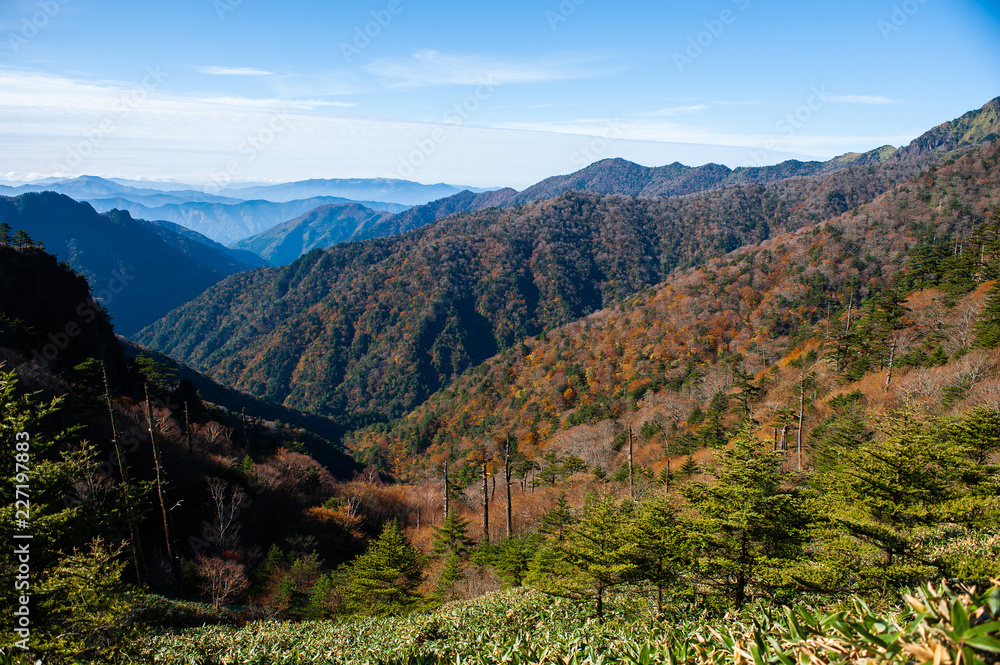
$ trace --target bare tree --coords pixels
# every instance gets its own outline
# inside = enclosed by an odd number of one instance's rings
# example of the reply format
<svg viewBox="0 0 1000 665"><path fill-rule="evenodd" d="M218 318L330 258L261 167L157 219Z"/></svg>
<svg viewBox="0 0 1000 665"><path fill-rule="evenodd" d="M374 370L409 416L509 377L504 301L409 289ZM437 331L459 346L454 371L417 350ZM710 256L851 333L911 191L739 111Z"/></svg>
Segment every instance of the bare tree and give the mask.
<svg viewBox="0 0 1000 665"><path fill-rule="evenodd" d="M234 600L247 590L249 584L244 567L241 563L235 560L221 557L210 557L200 556L196 561L196 567L200 580L199 587L203 594L210 598L214 607L218 608L222 603Z"/></svg>
<svg viewBox="0 0 1000 665"><path fill-rule="evenodd" d="M199 429L198 433L209 445L213 447L217 445L227 445L231 442L232 428L226 427L218 422L212 421Z"/></svg>
<svg viewBox="0 0 1000 665"><path fill-rule="evenodd" d="M208 481L209 490L214 510L214 523L211 529L206 530L213 536L209 539L220 550L234 543L239 533L240 524L237 520L241 506L246 499L246 493L242 487L237 486L230 489L229 483L219 478L213 478Z"/></svg>

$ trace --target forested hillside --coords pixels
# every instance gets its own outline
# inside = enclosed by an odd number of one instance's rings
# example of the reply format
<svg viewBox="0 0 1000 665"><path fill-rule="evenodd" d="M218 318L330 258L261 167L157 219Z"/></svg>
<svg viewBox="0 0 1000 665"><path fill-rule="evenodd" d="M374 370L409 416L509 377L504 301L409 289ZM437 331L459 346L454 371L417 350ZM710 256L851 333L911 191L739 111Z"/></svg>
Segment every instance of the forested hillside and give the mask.
<svg viewBox="0 0 1000 665"><path fill-rule="evenodd" d="M360 455L390 472L416 478L427 472L436 474L444 458L480 458L483 445L511 435L530 459L540 460L543 452L582 456L588 469L599 465L612 474L621 464L621 428L631 424L644 443L654 437L669 451L686 454L717 435L720 421L704 423L704 409L712 408L720 418L729 412L713 399L738 387L746 412L768 427L777 422L784 438L794 431L787 410L798 412L796 382L801 372L810 373L810 413L801 425L808 431L830 411L820 397L878 370L886 384L876 402L883 411L908 397L952 408L995 379L994 357L975 348L975 328L989 281L996 278L1000 235L1000 147L995 142L948 163L852 211L676 273L663 284L582 319L529 338L473 370L392 425L356 433L351 444ZM648 459L651 473L661 473L665 461ZM883 376L890 363L896 376Z"/></svg>
<svg viewBox="0 0 1000 665"><path fill-rule="evenodd" d="M411 409L470 367L525 338L584 316L664 280L674 269L695 266L740 247L853 210L912 176L945 153L913 146L905 159L894 157L864 166L847 166L823 175L790 178L766 185L749 183L681 197L635 198L571 192L541 203L455 215L402 235L343 246L307 255L281 270L264 270L232 277L142 332L136 339L246 391L305 410L329 415L384 419ZM989 106L954 123L951 132L974 141L982 138L979 121L995 111ZM941 139L934 144L943 150L968 144Z"/></svg>
<svg viewBox="0 0 1000 665"><path fill-rule="evenodd" d="M7 585L2 602L32 609L32 649L50 662L445 663L910 662L993 663L1000 652L1000 200L1000 142L983 140L994 116L989 107L886 158L810 176L655 199L570 191L548 201L453 215L403 235L313 251L288 266L238 273L144 332L143 339L259 395L337 417L352 456L301 426L318 421L248 399L201 381L232 408L205 400L190 373L115 340L110 320L82 277L36 246L24 231L4 228L0 240L0 424L7 487L30 481L31 519L18 517L15 497L4 503L4 536L31 529L31 600ZM17 563L7 556L2 571L12 579Z"/></svg>
<svg viewBox="0 0 1000 665"><path fill-rule="evenodd" d="M252 252L272 265L284 265L290 263L303 254L315 248L325 248L335 244L352 240L370 229L395 216L390 213L374 211L359 204L331 204L320 206L296 218L234 243L231 248Z"/></svg>
<svg viewBox="0 0 1000 665"><path fill-rule="evenodd" d="M15 198L0 197L0 220L11 228L21 230L88 278L97 296L114 316L120 333L131 335L172 309L190 300L221 279L236 272L255 267L234 257L223 247L203 243L187 235L132 219L128 212L114 210L100 215L89 205L52 192L22 194Z"/></svg>

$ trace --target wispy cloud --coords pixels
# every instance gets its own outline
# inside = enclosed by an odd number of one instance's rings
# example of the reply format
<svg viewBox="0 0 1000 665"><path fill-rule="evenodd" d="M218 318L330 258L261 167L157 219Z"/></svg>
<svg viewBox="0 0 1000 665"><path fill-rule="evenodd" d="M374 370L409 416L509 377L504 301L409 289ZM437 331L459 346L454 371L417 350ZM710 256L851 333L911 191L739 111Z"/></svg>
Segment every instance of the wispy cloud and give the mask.
<svg viewBox="0 0 1000 665"><path fill-rule="evenodd" d="M394 88L454 85L477 85L484 82L494 84L531 83L588 78L604 75L613 71L600 56L568 56L530 61L501 60L483 56L446 53L433 50L418 50L410 58L384 58L374 61L367 67L368 71L383 80L385 86Z"/></svg>
<svg viewBox="0 0 1000 665"><path fill-rule="evenodd" d="M898 103L898 101L881 96L851 95L827 95L826 100L831 102L853 104L873 105L890 104Z"/></svg>
<svg viewBox="0 0 1000 665"><path fill-rule="evenodd" d="M668 117L701 111L707 108L707 104L697 104L693 105L663 108L651 111L635 113L636 116Z"/></svg>
<svg viewBox="0 0 1000 665"><path fill-rule="evenodd" d="M753 106L760 105L760 101L713 101L712 104L724 106Z"/></svg>
<svg viewBox="0 0 1000 665"><path fill-rule="evenodd" d="M202 74L226 76L272 76L274 72L253 68L233 67L211 66L207 66L197 69Z"/></svg>

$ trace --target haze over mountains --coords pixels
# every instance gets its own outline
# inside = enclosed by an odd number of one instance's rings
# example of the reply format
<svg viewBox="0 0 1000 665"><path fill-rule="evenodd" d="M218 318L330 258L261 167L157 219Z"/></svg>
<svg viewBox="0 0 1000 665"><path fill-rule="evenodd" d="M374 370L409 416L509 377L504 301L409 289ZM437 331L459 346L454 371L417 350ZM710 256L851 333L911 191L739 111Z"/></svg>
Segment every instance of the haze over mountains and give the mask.
<svg viewBox="0 0 1000 665"><path fill-rule="evenodd" d="M590 166L578 181L595 183L599 193L579 189L540 202L455 214L401 235L339 246L305 256L282 269L265 269L225 280L141 333L136 339L244 390L296 408L328 415L393 417L412 408L467 369L526 337L586 315L664 279L676 268L697 265L742 246L833 217L867 203L952 154L996 139L997 99L981 109L933 129L899 151L879 150L817 166L781 165L751 173L754 179L773 180L720 187L710 178L707 191L679 196L633 197L626 194L646 189L659 175L687 177L698 170L681 167L646 169L615 159ZM776 170L812 169L812 175L776 178ZM700 170L729 178L723 170L705 166Z"/></svg>
<svg viewBox="0 0 1000 665"><path fill-rule="evenodd" d="M551 594L557 580L588 580L557 547L593 548L593 524L623 544L600 554L644 572L617 579L618 593L648 607L665 558L635 554L664 533L670 538L670 607L681 594L740 605L809 593L842 606L847 591L880 599L921 579L979 580L997 577L1000 457L1000 142L996 139L998 99L897 149L887 147L826 162L731 170L718 165L645 167L612 158L524 190L463 191L395 213L352 202L325 203L227 247L174 221L138 219L48 190L0 198L0 391L8 432L28 429L47 472L32 478L45 524L66 524L34 540L32 575L80 560L80 533L118 543L118 569L158 596L136 638L146 653L218 655L216 623L246 620L217 613L236 602L247 619L293 618L307 649L332 626L352 628L350 613L368 611L368 591L356 605L340 603L390 529L411 547L415 587L428 604L484 594L509 624L510 605L495 595L510 555L520 584ZM713 591L717 564L741 556L738 537L748 497L781 497L780 512L755 516L762 531L781 524L777 590L743 581L735 591ZM249 640L288 653L286 625L255 620ZM287 210L331 196L280 202L185 202L190 211L264 203ZM450 531L463 543L480 540L474 554L436 552ZM240 588L223 594L205 580L222 565ZM86 177L74 186L104 195L121 185ZM63 396L60 418L28 395ZM731 502L715 511L698 498L710 490ZM42 625L60 635L76 607ZM731 558L706 559L716 541L730 548ZM86 573L72 583L101 585L102 574ZM660 620L636 622L640 642ZM885 505L910 511L885 522ZM399 569L392 564L386 588L396 589ZM251 226L231 215L228 232ZM197 603L198 612L157 609Z"/></svg>
<svg viewBox="0 0 1000 665"><path fill-rule="evenodd" d="M460 213L476 213L494 208L510 212L489 213L506 222L517 217L518 206L532 206L572 190L602 195L632 197L639 201L672 197L705 196L719 206L719 197L708 192L730 192L722 199L746 198L745 206L757 216L752 223L742 212L744 230L729 229L720 219L720 236L713 240L718 251L787 227L789 202L802 197L794 191L806 178L825 193L820 205L808 198L813 215L835 214L862 203L932 163L939 154L995 139L1000 125L997 99L981 108L933 129L899 150L887 146L862 154L849 154L824 162L788 162L766 167L730 169L722 165L645 167L619 159L603 159L573 174L551 177L521 192L509 188L474 192L447 185L428 185L388 179L318 180L206 192L178 183L120 181L88 176L0 188L1 192L31 203L7 208L12 225L26 230L60 258L99 283L115 268L135 277L127 295L106 303L123 333L132 334L230 274L264 265L287 265L313 249L325 249L336 244L397 235ZM83 203L76 209L66 201L24 199L25 192L58 191ZM173 262L178 253L182 258L178 288L170 288L171 270L155 275L159 265ZM700 249L666 261L663 266L674 266L698 259ZM370 195L396 201L351 201L330 194ZM449 195L415 206L406 203L441 194ZM129 231L108 237L107 223ZM48 214L57 207L64 218L55 224ZM660 267L647 277L655 282L665 274ZM246 200L242 197L264 195L276 200ZM664 212L634 212L659 218Z"/></svg>

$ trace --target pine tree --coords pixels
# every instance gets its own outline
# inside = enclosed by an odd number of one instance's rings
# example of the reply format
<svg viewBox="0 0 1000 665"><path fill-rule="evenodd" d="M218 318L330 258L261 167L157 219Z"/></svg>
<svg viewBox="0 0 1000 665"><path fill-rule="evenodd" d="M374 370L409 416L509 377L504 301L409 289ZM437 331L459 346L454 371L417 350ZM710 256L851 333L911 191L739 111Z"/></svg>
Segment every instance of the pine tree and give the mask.
<svg viewBox="0 0 1000 665"><path fill-rule="evenodd" d="M636 545L630 556L634 565L633 579L639 582L646 581L657 590L657 613L663 615L663 595L665 590L678 582L688 566L688 553L692 548L688 527L678 517L676 507L668 497L657 496L644 500L639 506L634 519L630 522L627 538Z"/></svg>
<svg viewBox="0 0 1000 665"><path fill-rule="evenodd" d="M309 602L306 611L306 618L316 620L331 618L336 613L337 601L336 587L330 575L322 574L316 581L309 593Z"/></svg>
<svg viewBox="0 0 1000 665"><path fill-rule="evenodd" d="M777 559L792 558L801 540L801 518L796 497L782 487L786 476L781 470L781 455L754 436L747 424L735 438L733 447L718 454L717 464L712 472L716 479L715 483L691 483L681 490L698 515L694 525L698 541L693 569L700 582L720 594L738 608L749 601L754 590L776 585L779 574L773 562Z"/></svg>
<svg viewBox="0 0 1000 665"><path fill-rule="evenodd" d="M463 557L474 543L467 534L468 528L468 522L459 516L453 511L447 514L442 525L433 527L434 537L432 552L436 555L449 555L456 554Z"/></svg>
<svg viewBox="0 0 1000 665"><path fill-rule="evenodd" d="M858 590L887 589L900 583L926 578L938 569L930 550L932 546L922 534L944 521L955 511L964 520L976 513L961 500L966 491L962 478L967 474L971 460L955 439L944 435L940 421L930 420L910 405L882 419L878 426L884 436L861 441L828 456L831 465L813 481L814 502L827 519L816 524L814 530L817 564L810 572L809 583L815 586L839 590L847 588Z"/></svg>
<svg viewBox="0 0 1000 665"><path fill-rule="evenodd" d="M982 348L993 348L1000 345L1000 280L987 292L987 298L976 322L973 327L974 340L972 345Z"/></svg>
<svg viewBox="0 0 1000 665"><path fill-rule="evenodd" d="M634 504L627 500L620 503L610 496L600 497L589 495L581 518L570 526L563 541L550 541L538 554L532 564L528 579L542 591L554 595L593 600L598 620L604 620L604 596L607 590L634 578L636 565L629 555L634 546L627 537L627 526Z"/></svg>
<svg viewBox="0 0 1000 665"><path fill-rule="evenodd" d="M42 611L32 613L31 649L65 658L85 657L102 659L112 653L127 627L133 596L121 579L125 565L120 561L122 545L127 539L129 515L138 508L148 485L136 483L129 488L99 478L95 447L75 441L79 429L60 430L55 422L60 420L61 399L45 403L30 395L21 394L16 373L0 372L0 445L8 453L3 456L0 482L12 490L2 507L0 534L7 542L21 544L13 535L25 531L30 533L31 594L18 593L11 583L0 588L0 604L10 609L19 606L19 595L29 595ZM30 508L24 525L18 526L19 498L13 490L18 486L30 485ZM15 556L0 559L0 572L7 580L14 580ZM7 612L4 627L13 636L13 612ZM77 498L74 486L88 486L92 492ZM75 551L79 544L90 542L89 551Z"/></svg>
<svg viewBox="0 0 1000 665"><path fill-rule="evenodd" d="M401 531L397 522L393 521L386 525L378 539L371 544L368 550L353 561L348 568L347 575L348 580L343 591L344 599L348 609L354 612L379 616L404 613L413 610L423 599L417 590L423 579L421 556Z"/></svg>
<svg viewBox="0 0 1000 665"><path fill-rule="evenodd" d="M564 493L556 499L556 505L542 516L542 523L539 531L543 534L554 537L558 541L562 541L569 525L573 523L574 519Z"/></svg>

